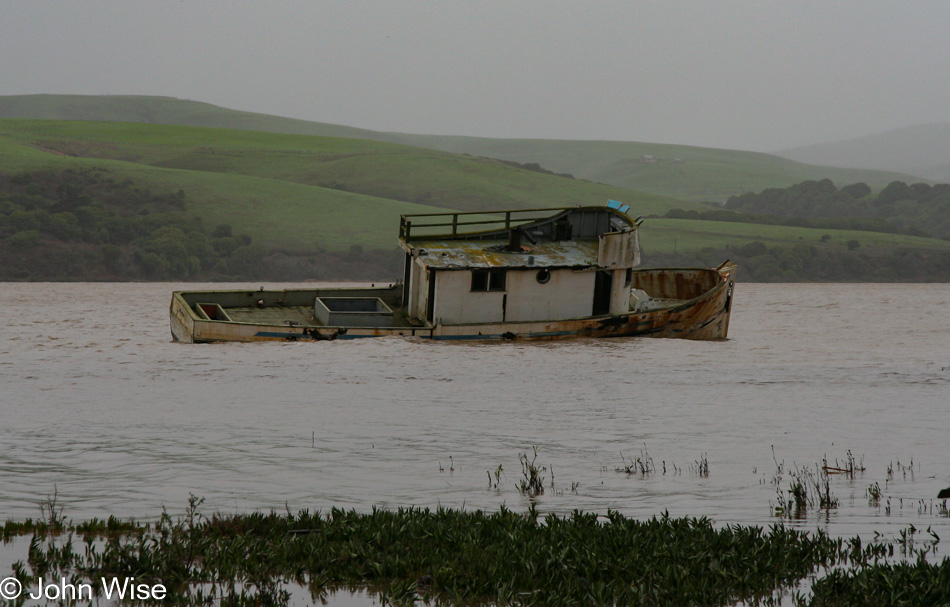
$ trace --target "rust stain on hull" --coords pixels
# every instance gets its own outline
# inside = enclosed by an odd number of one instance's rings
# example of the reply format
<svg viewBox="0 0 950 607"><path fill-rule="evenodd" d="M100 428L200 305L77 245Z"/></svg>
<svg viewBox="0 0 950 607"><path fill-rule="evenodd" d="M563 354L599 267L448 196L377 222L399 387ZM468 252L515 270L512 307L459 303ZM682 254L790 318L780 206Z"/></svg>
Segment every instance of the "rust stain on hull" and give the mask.
<svg viewBox="0 0 950 607"><path fill-rule="evenodd" d="M682 304L642 314L621 315L607 320L602 328L593 332L591 336L604 337L619 335L647 335L655 337L697 339L704 340L727 338L734 283L735 265L727 263L715 270L642 270L634 273L633 285L661 298L686 300Z"/></svg>

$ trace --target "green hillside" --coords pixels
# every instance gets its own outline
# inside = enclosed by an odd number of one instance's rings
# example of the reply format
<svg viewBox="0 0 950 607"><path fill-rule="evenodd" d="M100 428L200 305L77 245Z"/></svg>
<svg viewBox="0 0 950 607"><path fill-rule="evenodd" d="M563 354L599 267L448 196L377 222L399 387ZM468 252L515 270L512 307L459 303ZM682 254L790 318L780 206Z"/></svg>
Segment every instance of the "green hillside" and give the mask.
<svg viewBox="0 0 950 607"><path fill-rule="evenodd" d="M520 140L406 135L399 140L418 146L522 162L536 162L550 170L569 173L580 178L698 202L705 201L724 202L729 196L772 187L786 187L805 180L828 178L840 184L864 182L878 189L895 180L921 181L903 173L829 167L804 164L769 154L688 146L636 142L594 141Z"/></svg>
<svg viewBox="0 0 950 607"><path fill-rule="evenodd" d="M645 266L713 267L726 258L738 262L740 280L781 282L950 282L950 245L946 241L916 236L844 230L787 227L770 225L679 219L653 219L643 224L641 241Z"/></svg>
<svg viewBox="0 0 950 607"><path fill-rule="evenodd" d="M518 168L500 161L364 140L138 123L0 119L0 125L0 271L0 280L255 279L284 280L346 278L391 279L401 274L395 243L400 214L600 204L611 198L627 202L642 215L661 214L684 203L667 198Z"/></svg>
<svg viewBox="0 0 950 607"><path fill-rule="evenodd" d="M664 212L683 203L663 197L523 170L496 161L365 140L287 135L248 131L125 123L70 122L35 120L0 120L0 151L4 158L4 173L98 167L159 191L186 191L189 210L210 225L223 220L260 243L298 251L318 244L329 249L342 250L353 246L394 247L399 214L441 212L449 209L476 210L600 204L610 198L622 200L644 215Z"/></svg>
<svg viewBox="0 0 950 607"><path fill-rule="evenodd" d="M645 252L669 253L700 250L704 248L726 249L731 248L737 249L754 242L762 242L774 247L792 247L803 244L824 248L841 248L853 239L859 242L863 252L873 251L879 252L900 248L943 252L950 251L950 245L945 241L925 237L862 231L826 229L682 219L657 219L648 219L641 227L641 246Z"/></svg>
<svg viewBox="0 0 950 607"><path fill-rule="evenodd" d="M379 246L392 244L399 215L404 213L439 212L439 208L269 178L238 174L153 166L123 158L107 158L78 155L69 149L83 145L76 130L58 130L64 123L27 123L3 120L0 124L0 154L4 159L3 172L11 174L91 169L102 169L116 181L129 180L139 187L158 192L184 191L187 195L187 212L210 226L227 223L237 231L251 235L257 243L293 250L317 246L333 250L353 246ZM101 145L106 141L96 123L78 123L89 135L95 131L100 138L90 138L91 145ZM112 142L114 152L121 147L118 142ZM353 217L362 217L362 222L353 222ZM147 129L163 129L167 128L141 126ZM194 145L195 139L189 138L189 145Z"/></svg>
<svg viewBox="0 0 950 607"><path fill-rule="evenodd" d="M769 154L639 142L599 141L517 140L446 136L430 136L388 133L232 110L204 103L165 97L123 96L29 95L25 96L0 96L0 118L35 118L68 120L120 121L230 128L269 132L353 138L399 143L449 152L539 164L546 169L571 174L578 178L690 201L724 201L731 195L773 187L785 187L809 179L829 178L839 184L864 182L878 189L894 180L919 181L919 177L895 172L836 168L804 164Z"/></svg>
<svg viewBox="0 0 950 607"><path fill-rule="evenodd" d="M0 119L0 280L248 279L281 280L358 278L391 279L400 274L395 242L399 214L603 204L608 198L624 201L647 220L641 232L647 265L681 258L707 266L728 257L749 263L754 279L808 280L812 267L794 262L806 255L816 269L836 264L826 278L901 279L900 265L912 262L919 280L950 280L950 262L944 263L948 243L927 238L729 222L650 218L677 208L687 212L709 210L708 206L524 168L496 160L374 140L283 134L257 131L125 122ZM907 250L925 257L907 260Z"/></svg>

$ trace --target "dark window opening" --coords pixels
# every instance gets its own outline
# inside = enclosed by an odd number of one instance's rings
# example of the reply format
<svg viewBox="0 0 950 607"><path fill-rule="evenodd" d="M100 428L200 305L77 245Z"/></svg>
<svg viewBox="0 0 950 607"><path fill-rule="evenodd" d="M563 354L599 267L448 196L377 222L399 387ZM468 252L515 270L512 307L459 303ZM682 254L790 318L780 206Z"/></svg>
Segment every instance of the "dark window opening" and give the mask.
<svg viewBox="0 0 950 607"><path fill-rule="evenodd" d="M428 280L428 292L426 306L426 320L433 323L435 319L434 315L436 286L436 279L437 273L433 270L427 270Z"/></svg>
<svg viewBox="0 0 950 607"><path fill-rule="evenodd" d="M609 313L613 273L610 271L597 271L595 277L594 293L592 315L604 315Z"/></svg>
<svg viewBox="0 0 950 607"><path fill-rule="evenodd" d="M471 291L506 291L506 280L507 270L501 269L494 269L490 270L472 270Z"/></svg>
<svg viewBox="0 0 950 607"><path fill-rule="evenodd" d="M506 287L506 280L507 270L491 270L489 274L489 291L505 291Z"/></svg>
<svg viewBox="0 0 950 607"><path fill-rule="evenodd" d="M471 291L488 291L488 270L472 270Z"/></svg>

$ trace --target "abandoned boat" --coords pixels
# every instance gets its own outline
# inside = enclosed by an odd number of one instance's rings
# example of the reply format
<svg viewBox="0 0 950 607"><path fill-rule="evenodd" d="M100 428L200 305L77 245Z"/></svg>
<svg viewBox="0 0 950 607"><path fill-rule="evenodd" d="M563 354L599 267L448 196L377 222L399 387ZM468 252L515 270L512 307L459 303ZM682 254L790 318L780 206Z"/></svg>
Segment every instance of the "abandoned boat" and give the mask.
<svg viewBox="0 0 950 607"><path fill-rule="evenodd" d="M404 279L384 287L259 290L185 291L173 292L170 309L172 337L179 342L322 340L398 335L437 339L550 339L570 337L652 336L697 339L723 339L727 337L736 266L728 261L713 269L636 269L640 262L638 228L642 220L630 218L628 206L611 200L607 206L511 211L406 215L401 217L398 242L405 254Z"/></svg>

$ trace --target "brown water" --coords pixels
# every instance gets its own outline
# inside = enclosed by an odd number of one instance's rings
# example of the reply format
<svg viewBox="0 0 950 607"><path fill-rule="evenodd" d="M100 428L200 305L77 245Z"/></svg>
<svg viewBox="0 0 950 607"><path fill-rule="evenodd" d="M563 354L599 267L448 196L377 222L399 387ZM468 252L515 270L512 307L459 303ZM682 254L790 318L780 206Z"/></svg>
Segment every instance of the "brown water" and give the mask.
<svg viewBox="0 0 950 607"><path fill-rule="evenodd" d="M950 285L739 285L728 342L694 342L637 338L546 343L441 343L399 338L309 343L186 345L170 341L167 307L174 284L0 284L0 518L36 517L39 502L55 491L69 518L115 515L148 519L184 509L190 492L206 498L205 511L245 512L257 509L447 507L471 509L526 508L529 501L518 492L519 454L540 446L537 463L554 470L554 486L535 500L542 511L619 511L632 517L702 515L721 523L773 524L775 456L787 466L844 458L849 449L867 469L854 480L835 476L831 486L841 505L826 515L811 515L793 524L846 536L894 533L910 524L947 531L950 519L936 515L936 493L950 484L947 435L950 418ZM645 450L658 470L647 478L614 471ZM870 506L864 495L874 481L886 490L880 506ZM888 465L913 459L913 472L887 476ZM706 456L709 476L695 474L690 465ZM489 488L489 474L503 466L499 488Z"/></svg>

